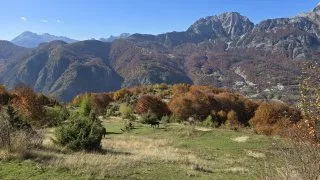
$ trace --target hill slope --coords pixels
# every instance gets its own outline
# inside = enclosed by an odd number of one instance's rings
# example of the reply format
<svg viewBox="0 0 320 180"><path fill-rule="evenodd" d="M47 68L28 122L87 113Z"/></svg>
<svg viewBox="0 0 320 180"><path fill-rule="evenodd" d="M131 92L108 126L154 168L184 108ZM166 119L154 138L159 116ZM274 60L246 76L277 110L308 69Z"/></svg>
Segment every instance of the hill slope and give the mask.
<svg viewBox="0 0 320 180"><path fill-rule="evenodd" d="M32 51L28 57L24 58L19 61L12 63L5 67L1 74L1 78L2 82L12 89L16 84L21 83L28 84L36 90L66 100L70 100L75 95L81 92L93 92L117 89L121 87L122 78L108 65L108 54L103 52L110 48L110 44L103 43L99 41L85 41L72 44L67 44L61 41L54 41L50 43L41 45L36 49Z"/></svg>
<svg viewBox="0 0 320 180"><path fill-rule="evenodd" d="M91 91L95 92L113 90L118 88L144 84L163 83L189 83L231 88L251 97L262 98L274 98L289 102L297 101L299 78L302 72L301 68L304 61L319 61L320 51L319 20L320 8L317 7L311 12L290 18L269 19L255 25L247 18L235 12L225 13L200 19L183 32L172 32L156 35L134 34L127 38L115 40L111 43L105 43L98 41L86 41L69 44L57 41L41 45L30 53L22 57L16 62L6 66L0 73L0 80L7 86L11 88L20 83L27 83L38 91L57 96L65 100L69 100L77 94L83 92Z"/></svg>

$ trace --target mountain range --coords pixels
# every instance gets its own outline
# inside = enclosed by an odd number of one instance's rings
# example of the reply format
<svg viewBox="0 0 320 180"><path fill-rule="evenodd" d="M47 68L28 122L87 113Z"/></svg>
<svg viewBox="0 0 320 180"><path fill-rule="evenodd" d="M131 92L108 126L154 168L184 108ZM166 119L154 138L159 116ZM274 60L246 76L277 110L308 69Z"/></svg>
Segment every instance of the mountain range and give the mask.
<svg viewBox="0 0 320 180"><path fill-rule="evenodd" d="M10 88L20 83L28 84L37 91L68 101L79 93L88 92L112 91L124 87L128 87L143 84L166 83L170 84L179 83L185 83L207 85L234 89L248 96L258 98L274 98L289 102L294 102L298 99L299 77L302 72L301 67L305 61L319 62L320 54L320 6L316 6L313 11L288 18L269 19L255 24L245 17L236 12L231 12L199 19L184 32L171 32L157 35L141 34L133 34L125 38L118 38L110 42L105 42L93 40L73 42L68 44L66 40L40 44L38 47L29 49L16 46L9 42L4 45L0 44L0 59L4 56L7 62L0 71L0 82ZM21 52L20 56L14 56L17 52Z"/></svg>
<svg viewBox="0 0 320 180"><path fill-rule="evenodd" d="M35 48L39 46L40 44L58 40L63 41L67 43L73 43L79 41L77 40L62 36L57 36L46 33L41 35L28 31L26 31L14 38L11 42L15 44L16 45L27 48ZM128 33L123 33L118 36L114 36L112 35L107 38L101 38L98 40L105 42L112 42L118 39L126 38L130 36L130 34Z"/></svg>
<svg viewBox="0 0 320 180"><path fill-rule="evenodd" d="M131 34L129 33L123 33L118 36L114 36L112 35L107 38L101 38L98 40L105 42L112 42L118 39L121 39L129 37Z"/></svg>
<svg viewBox="0 0 320 180"><path fill-rule="evenodd" d="M56 40L60 40L69 43L77 42L77 40L71 39L67 37L61 36L57 36L46 33L41 35L28 31L26 31L24 32L12 40L11 42L19 46L25 47L28 48L33 48L37 47L42 43L47 43Z"/></svg>

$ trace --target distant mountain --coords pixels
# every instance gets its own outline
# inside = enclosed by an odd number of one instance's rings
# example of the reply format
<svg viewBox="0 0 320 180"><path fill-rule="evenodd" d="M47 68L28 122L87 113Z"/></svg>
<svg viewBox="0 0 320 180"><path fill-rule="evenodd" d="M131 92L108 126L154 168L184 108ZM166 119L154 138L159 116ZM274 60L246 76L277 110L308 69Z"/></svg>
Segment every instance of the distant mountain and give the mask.
<svg viewBox="0 0 320 180"><path fill-rule="evenodd" d="M161 44L167 47L174 47L182 44L189 43L194 43L209 42L213 43L220 42L224 42L228 43L235 42L243 35L252 31L254 25L248 18L243 16L236 12L231 12L225 13L217 16L209 16L205 18L201 18L188 28L187 31L179 32L171 32L163 34L157 35L135 34L132 35L128 38L135 39L138 41L152 42L156 42Z"/></svg>
<svg viewBox="0 0 320 180"><path fill-rule="evenodd" d="M99 92L108 90L112 91L120 88L123 80L113 69L109 64L108 55L108 51L111 45L100 41L85 41L69 44L62 41L53 41L46 44L42 44L26 56L17 61L11 63L5 67L1 73L1 81L10 88L13 88L16 84L23 83L32 87L37 91L60 98L64 100L69 100L77 94L83 92Z"/></svg>
<svg viewBox="0 0 320 180"><path fill-rule="evenodd" d="M55 36L47 33L40 35L29 31L25 31L27 32L24 32L15 38L10 42L12 42L17 45L24 47L30 48L34 48L41 44L42 43L47 43L52 41L59 40L69 43L77 42L77 40L71 39L67 37L59 36Z"/></svg>
<svg viewBox="0 0 320 180"><path fill-rule="evenodd" d="M129 37L131 34L127 33L123 33L118 36L114 36L112 35L108 37L110 38L101 38L98 40L105 42L112 42L118 39L121 39Z"/></svg>
<svg viewBox="0 0 320 180"><path fill-rule="evenodd" d="M27 49L28 48L21 47L14 44L8 41L4 41L0 40L0 60L6 60L11 59L21 53L25 52Z"/></svg>
<svg viewBox="0 0 320 180"><path fill-rule="evenodd" d="M21 47L16 45L8 41L4 41L0 40L0 69L6 64L11 62L17 60L21 59L25 54L31 50L23 47Z"/></svg>
<svg viewBox="0 0 320 180"><path fill-rule="evenodd" d="M307 61L319 62L320 56L320 6L317 6L313 11L289 18L268 19L256 25L247 18L236 12L231 12L199 19L185 31L179 32L171 32L157 35L141 34L126 35L121 38L116 38L109 42L104 42L92 40L68 44L62 41L55 41L43 44L8 64L0 72L0 82L11 88L20 83L28 84L38 91L47 94L52 95L64 100L69 100L79 93L109 91L123 87L127 87L144 84L165 83L171 84L178 83L186 83L228 88L238 91L250 97L261 98L278 99L289 102L296 102L299 96L299 78L302 73L301 66Z"/></svg>

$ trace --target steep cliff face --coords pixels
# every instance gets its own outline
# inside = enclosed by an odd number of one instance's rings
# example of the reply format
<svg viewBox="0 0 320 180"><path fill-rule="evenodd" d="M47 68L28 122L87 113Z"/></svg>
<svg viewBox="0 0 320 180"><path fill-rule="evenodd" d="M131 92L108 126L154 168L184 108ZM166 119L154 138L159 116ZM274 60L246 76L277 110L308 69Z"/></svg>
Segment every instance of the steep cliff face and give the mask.
<svg viewBox="0 0 320 180"><path fill-rule="evenodd" d="M187 33L200 42L206 40L219 40L227 42L230 41L236 41L243 35L252 31L254 24L246 17L242 16L238 13L234 12L224 13L218 16L210 16L199 20L192 25L187 31Z"/></svg>
<svg viewBox="0 0 320 180"><path fill-rule="evenodd" d="M320 43L317 34L317 26L313 22L308 19L304 17L297 17L293 18L285 18L268 20L264 21L259 24L253 29L252 33L248 34L237 42L237 46L249 48L255 48L267 50L274 52L280 52L285 54L289 57L293 59L309 59L313 57L313 51L316 50Z"/></svg>

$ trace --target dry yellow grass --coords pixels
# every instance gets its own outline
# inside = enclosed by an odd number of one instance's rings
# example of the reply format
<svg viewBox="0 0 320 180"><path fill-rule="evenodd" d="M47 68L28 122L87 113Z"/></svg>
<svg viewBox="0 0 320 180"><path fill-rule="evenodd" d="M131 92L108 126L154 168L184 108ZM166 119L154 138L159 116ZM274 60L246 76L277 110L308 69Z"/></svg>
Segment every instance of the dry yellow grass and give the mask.
<svg viewBox="0 0 320 180"><path fill-rule="evenodd" d="M91 153L81 152L68 154L64 154L53 152L47 152L42 156L52 157L47 163L52 166L60 168L65 167L80 173L86 172L89 173L94 173L96 177L102 178L113 173L117 173L118 170L125 168L135 168L140 165L150 162L160 162L175 163L183 168L195 167L199 167L207 169L213 169L213 163L202 159L187 151L170 146L170 142L168 140L160 139L153 139L144 137L126 136L120 136L113 139L103 139L102 144L105 153Z"/></svg>

